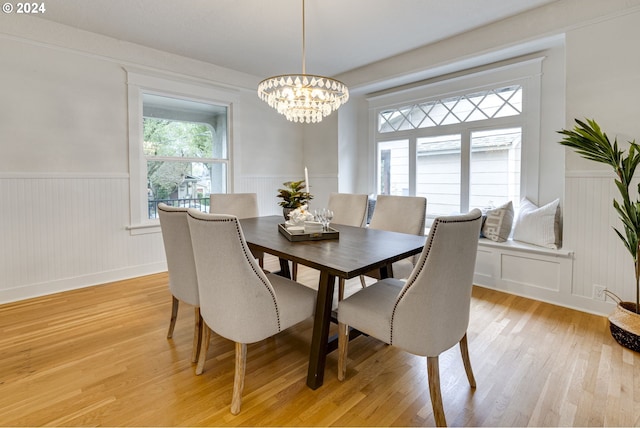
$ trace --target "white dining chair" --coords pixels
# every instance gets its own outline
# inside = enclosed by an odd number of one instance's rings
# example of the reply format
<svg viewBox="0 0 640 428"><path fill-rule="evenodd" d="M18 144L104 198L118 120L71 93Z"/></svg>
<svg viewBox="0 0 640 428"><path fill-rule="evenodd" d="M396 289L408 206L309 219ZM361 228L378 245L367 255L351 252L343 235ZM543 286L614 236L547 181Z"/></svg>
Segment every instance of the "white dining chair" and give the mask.
<svg viewBox="0 0 640 428"><path fill-rule="evenodd" d="M334 192L329 195L327 208L334 212L332 223L361 227L365 226L368 208L368 195L364 194L336 193Z"/></svg>
<svg viewBox="0 0 640 428"><path fill-rule="evenodd" d="M425 231L425 225L427 201L425 197L386 195L378 195L371 219L369 224L369 228L423 236ZM416 258L412 257L392 263L393 278L407 278L413 269ZM380 280L379 271L370 271L366 275ZM362 287L366 286L364 276L360 276Z"/></svg>
<svg viewBox="0 0 640 428"><path fill-rule="evenodd" d="M192 362L196 362L199 354L201 339L201 322L197 276L187 217L187 208L172 207L162 203L158 203L158 212L167 263L169 278L169 286L172 296L172 308L169 328L167 338L172 339L180 301L193 306L195 311L195 319L192 355Z"/></svg>
<svg viewBox="0 0 640 428"><path fill-rule="evenodd" d="M264 272L250 252L237 217L230 215L208 214L190 208L188 218L198 278L201 313L204 321L203 338L196 374L202 374L212 331L225 338L235 342L235 370L231 414L240 413L246 364L247 344L257 342L274 335L312 316L315 309L316 291L286 278Z"/></svg>
<svg viewBox="0 0 640 428"><path fill-rule="evenodd" d="M331 193L328 202L328 209L332 210L334 215L331 223L341 224L351 226L362 227L366 224L368 208L368 194ZM339 286L338 299L341 300L344 298L345 286L345 278L339 278Z"/></svg>
<svg viewBox="0 0 640 428"><path fill-rule="evenodd" d="M471 387L475 388L476 384L469 357L466 331L469 323L471 295L482 213L477 208L467 214L436 218L432 226L424 248L406 282L392 278L383 279L361 290L339 302L338 307L339 336L338 369L338 380L345 380L350 327L393 346L414 354L427 357L428 380L431 400L437 426L447 426L442 402L439 372L439 355L459 342L466 374Z"/></svg>
<svg viewBox="0 0 640 428"><path fill-rule="evenodd" d="M257 197L257 193L227 193L223 194L210 194L210 204L209 213L234 215L240 219L258 217L259 211ZM264 268L264 253L260 251L252 251L252 253L258 261L261 268Z"/></svg>

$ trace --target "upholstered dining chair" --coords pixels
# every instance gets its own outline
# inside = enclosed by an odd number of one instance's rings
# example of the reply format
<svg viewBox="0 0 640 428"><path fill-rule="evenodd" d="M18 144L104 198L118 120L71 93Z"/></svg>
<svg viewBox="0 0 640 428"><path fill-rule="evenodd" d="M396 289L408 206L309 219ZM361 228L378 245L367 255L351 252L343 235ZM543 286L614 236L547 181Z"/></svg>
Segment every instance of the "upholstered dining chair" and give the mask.
<svg viewBox="0 0 640 428"><path fill-rule="evenodd" d="M330 193L327 207L334 212L332 223L342 224L351 226L364 227L367 218L368 204L368 195L364 194L334 193Z"/></svg>
<svg viewBox="0 0 640 428"><path fill-rule="evenodd" d="M443 408L439 377L439 355L459 342L466 373L471 387L475 388L476 384L469 358L466 332L468 327L472 286L481 220L481 210L475 209L467 214L436 218L432 226L424 248L406 282L392 278L383 279L361 290L338 303L339 334L338 379L344 381L347 361L348 332L351 327L391 345L396 346L410 353L427 357L427 364L429 388L436 424L440 426L447 426Z"/></svg>
<svg viewBox="0 0 640 428"><path fill-rule="evenodd" d="M172 296L172 309L170 323L167 338L172 338L176 322L180 300L195 307L195 320L192 356L192 362L197 362L201 340L201 323L197 277L187 217L187 208L172 207L162 203L158 203L158 211L168 268L169 280L169 286Z"/></svg>
<svg viewBox="0 0 640 428"><path fill-rule="evenodd" d="M203 339L196 374L202 374L212 331L223 337L235 342L235 371L231 413L236 414L240 413L246 363L247 344L257 342L269 337L312 316L315 308L316 291L294 281L272 274L266 274L251 255L237 217L230 215L208 214L190 208L188 218L198 278L201 313L203 320Z"/></svg>
<svg viewBox="0 0 640 428"><path fill-rule="evenodd" d="M406 196L384 195L378 195L372 217L369 224L369 228L418 235L424 235L427 200L423 197ZM392 264L393 277L401 279L408 277L414 266L415 258L411 257L399 261ZM365 275L380 279L379 271L371 271ZM366 286L363 276L360 276L362 287Z"/></svg>
<svg viewBox="0 0 640 428"><path fill-rule="evenodd" d="M229 194L210 194L210 204L209 213L233 215L241 219L246 218L259 217L259 212L257 198L257 193L233 193ZM264 252L252 251L253 255L258 261L261 268L264 268Z"/></svg>
<svg viewBox="0 0 640 428"><path fill-rule="evenodd" d="M368 195L364 194L331 193L328 202L328 208L335 213L331 223L341 224L350 226L363 227L366 223L368 208ZM345 278L339 278L339 290L338 299L341 300L344 298L345 283Z"/></svg>

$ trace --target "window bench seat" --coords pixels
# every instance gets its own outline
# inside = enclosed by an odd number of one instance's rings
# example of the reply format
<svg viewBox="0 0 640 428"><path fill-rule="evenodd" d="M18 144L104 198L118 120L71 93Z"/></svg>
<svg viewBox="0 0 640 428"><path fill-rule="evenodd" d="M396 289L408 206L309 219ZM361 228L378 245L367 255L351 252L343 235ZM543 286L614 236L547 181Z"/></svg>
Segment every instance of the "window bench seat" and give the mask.
<svg viewBox="0 0 640 428"><path fill-rule="evenodd" d="M480 238L478 248L474 281L477 285L545 301L556 302L563 299L558 295L567 291L567 287L571 288L573 265L573 251L565 249L555 250L510 240L502 243L498 243L485 238Z"/></svg>
<svg viewBox="0 0 640 428"><path fill-rule="evenodd" d="M527 253L547 255L557 257L572 257L573 253L572 251L563 249L552 249L538 246L517 241L510 239L508 241L499 243L486 238L479 238L479 247L490 247L506 249L510 249L515 251L519 251Z"/></svg>

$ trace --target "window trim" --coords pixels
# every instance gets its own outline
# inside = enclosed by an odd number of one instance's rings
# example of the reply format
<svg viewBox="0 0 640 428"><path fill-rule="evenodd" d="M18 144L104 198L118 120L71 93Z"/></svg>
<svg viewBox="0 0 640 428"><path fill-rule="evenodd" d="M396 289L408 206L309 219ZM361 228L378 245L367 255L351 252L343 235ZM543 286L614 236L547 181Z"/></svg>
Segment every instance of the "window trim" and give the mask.
<svg viewBox="0 0 640 428"><path fill-rule="evenodd" d="M528 142L521 147L521 159L527 159L521 163L520 196L538 200L539 188L540 153L541 95L542 64L545 57L540 56L522 60L505 61L495 66L436 78L394 91L388 91L368 97L369 109L369 165L373 166L369 175L369 186L376 194L378 190L376 173L378 169L377 148L379 142L409 139L409 156L410 162L415 158L417 138L459 132L464 146L465 138L470 139L471 132L488 127L492 128L517 126L522 128L522 139ZM510 84L521 84L524 92L522 111L521 115L430 127L383 133L378 131L378 116L381 111L429 101L467 94L477 91L495 88ZM409 190L410 195L415 195L415 164L413 170L409 172L410 183ZM461 165L470 160L462 158Z"/></svg>
<svg viewBox="0 0 640 428"><path fill-rule="evenodd" d="M161 232L158 219L147 219L147 196L146 157L143 150L142 138L143 134L143 93L180 98L197 102L221 105L227 107L228 148L227 179L228 187L232 189L233 165L233 140L234 132L233 109L238 104L239 91L226 87L215 85L208 81L188 78L181 76L165 75L139 70L124 68L127 75L128 128L129 150L129 187L130 223L126 227L132 235Z"/></svg>

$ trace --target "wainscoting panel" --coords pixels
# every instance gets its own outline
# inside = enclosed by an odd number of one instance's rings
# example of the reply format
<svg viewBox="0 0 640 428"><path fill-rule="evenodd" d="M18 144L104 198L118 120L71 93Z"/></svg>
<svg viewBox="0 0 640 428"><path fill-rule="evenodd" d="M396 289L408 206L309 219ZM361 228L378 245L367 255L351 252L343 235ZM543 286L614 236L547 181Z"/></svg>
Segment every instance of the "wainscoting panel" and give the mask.
<svg viewBox="0 0 640 428"><path fill-rule="evenodd" d="M572 252L562 250L550 250L530 245L510 241L503 243L495 243L486 239L481 239L478 248L474 284L565 306L576 306L570 295L570 290L572 279Z"/></svg>
<svg viewBox="0 0 640 428"><path fill-rule="evenodd" d="M502 259L500 265L502 270L500 278L505 281L527 286L538 287L554 291L559 291L560 283L560 264L555 260L542 260L537 258L508 254L501 254Z"/></svg>
<svg viewBox="0 0 640 428"><path fill-rule="evenodd" d="M281 200L276 197L277 193L277 189L282 188L284 182L294 180L290 177L278 176L247 176L236 178L234 193L257 193L258 199L258 206L260 215L273 215L282 214L282 209L277 203Z"/></svg>
<svg viewBox="0 0 640 428"><path fill-rule="evenodd" d="M494 252L490 250L486 250L479 246L477 253L475 272L476 277L482 277L481 283L485 284L492 278L496 276L496 270L497 264L494 256Z"/></svg>
<svg viewBox="0 0 640 428"><path fill-rule="evenodd" d="M132 234L126 228L130 223L129 200L129 179L127 174L0 174L0 194L4 197L0 207L0 303L6 302L148 274L166 270L166 263L161 233ZM236 192L257 192L261 215L282 215L276 194L283 182L297 178L282 176L249 176L236 179ZM329 192L337 189L337 178L333 176L311 176L310 180L320 206L324 206Z"/></svg>
<svg viewBox="0 0 640 428"><path fill-rule="evenodd" d="M0 248L0 303L154 272L167 268L160 234L132 236L125 228L129 223L129 183L127 175L66 175L59 176L15 177L0 176L0 192L3 196L3 202L0 206L0 234L2 241Z"/></svg>
<svg viewBox="0 0 640 428"><path fill-rule="evenodd" d="M565 182L564 221L564 246L573 249L575 254L572 295L593 299L593 285L603 285L626 300L635 299L635 282L632 258L612 228L616 227L623 232L622 225L612 204L613 198L619 198L612 174L586 171L568 174Z"/></svg>
<svg viewBox="0 0 640 428"><path fill-rule="evenodd" d="M132 235L125 227L130 224L128 200L129 183L127 174L77 174L51 175L0 174L0 194L4 195L0 208L0 303L157 272L167 268L160 233ZM631 258L612 228L621 226L611 201L618 196L611 174L576 172L566 176L563 206L564 230L563 249L574 252L570 258L562 257L561 266L572 265L568 276L562 266L559 277L537 278L536 283L550 282L544 287L524 286L518 278L525 278L515 265L501 269L500 252L493 248L484 248L479 252L476 279L484 285L591 312L607 314L613 305L593 299L593 284L603 285L626 300L635 299L635 284ZM285 176L246 176L236 178L235 192L258 192L260 215L279 215L281 211L276 195L283 182L297 178ZM311 207L325 207L329 192L337 190L337 177L332 175L310 177L315 198ZM494 280L503 276L503 286ZM514 256L523 254L507 252ZM531 288L538 290L530 294Z"/></svg>

